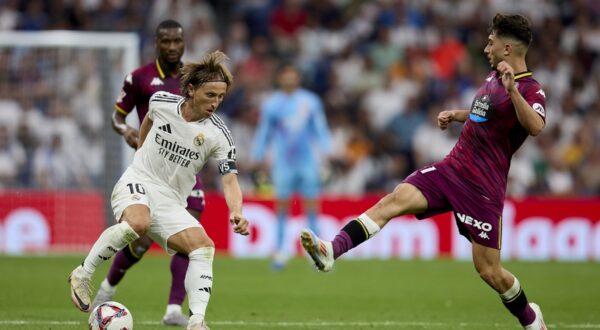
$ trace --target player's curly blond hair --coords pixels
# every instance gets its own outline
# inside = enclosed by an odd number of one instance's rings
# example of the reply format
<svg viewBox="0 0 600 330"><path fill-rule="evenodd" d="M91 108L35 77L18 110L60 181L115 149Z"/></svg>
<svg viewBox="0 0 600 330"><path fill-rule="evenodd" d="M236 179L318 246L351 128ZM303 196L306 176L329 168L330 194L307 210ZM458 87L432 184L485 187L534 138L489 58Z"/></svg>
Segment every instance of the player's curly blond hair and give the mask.
<svg viewBox="0 0 600 330"><path fill-rule="evenodd" d="M190 96L188 88L189 84L193 85L194 87L201 86L208 82L225 82L228 90L233 82L233 76L228 68L224 64L225 61L229 60L228 56L221 51L217 50L203 57L200 62L188 62L183 65L181 69L181 76L180 83L181 95L188 97Z"/></svg>

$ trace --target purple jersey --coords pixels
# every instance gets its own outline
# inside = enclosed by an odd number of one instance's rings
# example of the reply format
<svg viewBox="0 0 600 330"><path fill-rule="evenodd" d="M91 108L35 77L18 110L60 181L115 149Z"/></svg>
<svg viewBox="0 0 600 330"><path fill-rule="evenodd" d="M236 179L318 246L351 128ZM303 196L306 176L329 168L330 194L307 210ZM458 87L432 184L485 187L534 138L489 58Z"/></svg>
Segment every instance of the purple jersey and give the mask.
<svg viewBox="0 0 600 330"><path fill-rule="evenodd" d="M454 212L459 232L470 240L491 248L500 249L501 245L502 212L508 172L512 155L522 145L528 134L518 121L512 101L505 90L497 73L493 72L487 77L486 82L478 91L474 99L470 113L456 145L444 160L416 171L403 181L415 186L423 193L428 203L427 210L416 216L421 219L452 210ZM545 120L545 95L538 82L533 79L529 71L515 76L519 92L538 114Z"/></svg>
<svg viewBox="0 0 600 330"><path fill-rule="evenodd" d="M152 95L159 91L164 91L180 95L180 84L179 77L166 76L157 59L153 62L147 64L138 68L126 76L120 95L116 102L115 107L118 112L127 115L136 107L138 115L141 124L148 111L149 100Z"/></svg>
<svg viewBox="0 0 600 330"><path fill-rule="evenodd" d="M471 189L494 201L502 203L504 199L509 169L512 156L523 143L529 134L519 123L514 106L502 83L500 75L495 71L486 77L486 82L477 92L474 98L468 118L463 128L457 143L444 160L453 170L444 172L449 180L467 184L467 189ZM519 91L528 104L545 120L545 95L540 85L532 76L532 71L515 75L516 84Z"/></svg>
<svg viewBox="0 0 600 330"><path fill-rule="evenodd" d="M179 77L166 76L159 63L158 58L155 61L140 67L126 76L120 95L115 104L115 110L127 116L135 107L141 124L148 111L150 97L155 93L159 91L164 91L178 95L180 95L180 84ZM199 174L197 174L194 189L188 199L188 208L203 212L205 205L202 181Z"/></svg>

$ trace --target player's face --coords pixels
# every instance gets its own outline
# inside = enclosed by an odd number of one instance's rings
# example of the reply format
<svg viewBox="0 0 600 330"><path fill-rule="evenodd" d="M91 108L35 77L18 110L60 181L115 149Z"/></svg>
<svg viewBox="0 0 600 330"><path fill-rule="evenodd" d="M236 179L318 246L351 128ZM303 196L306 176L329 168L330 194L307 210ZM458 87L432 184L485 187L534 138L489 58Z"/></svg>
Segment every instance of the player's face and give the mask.
<svg viewBox="0 0 600 330"><path fill-rule="evenodd" d="M167 28L165 29L160 29L156 38L156 45L159 57L166 63L175 64L180 62L182 56L184 51L184 47L183 32L181 28Z"/></svg>
<svg viewBox="0 0 600 330"><path fill-rule="evenodd" d="M201 118L207 118L215 112L223 100L227 90L227 84L224 82L208 82L203 85L196 87L191 87L193 91L190 103L193 108L193 112Z"/></svg>
<svg viewBox="0 0 600 330"><path fill-rule="evenodd" d="M291 68L286 68L281 71L278 76L278 83L280 88L286 91L292 91L296 89L300 84L300 80L301 80L299 72L295 68L289 67Z"/></svg>
<svg viewBox="0 0 600 330"><path fill-rule="evenodd" d="M505 43L500 39L492 32L488 37L488 42L484 50L484 54L485 53L492 68L496 68L499 62L505 59L504 55L504 51Z"/></svg>

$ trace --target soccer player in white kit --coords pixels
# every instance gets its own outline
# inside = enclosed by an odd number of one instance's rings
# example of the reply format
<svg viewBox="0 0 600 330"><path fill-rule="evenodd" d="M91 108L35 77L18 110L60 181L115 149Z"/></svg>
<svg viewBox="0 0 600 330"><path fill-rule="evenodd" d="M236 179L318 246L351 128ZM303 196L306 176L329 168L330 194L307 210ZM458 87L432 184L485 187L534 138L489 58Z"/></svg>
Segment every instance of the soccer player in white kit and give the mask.
<svg viewBox="0 0 600 330"><path fill-rule="evenodd" d="M224 195L230 212L229 219L235 233L248 236L248 221L242 216L242 194L237 180L236 157L235 147L229 131L221 119L214 113L222 101L232 82L232 75L223 63L228 58L223 52L216 51L204 57L200 63L187 63L183 66L181 80L182 96L164 92L157 92L150 98L149 111L141 126L139 146L132 163L115 185L111 198L112 208L118 223L106 229L100 236L81 265L74 269L69 278L72 302L82 311L89 312L91 304L91 277L100 263L111 258L115 253L140 236L147 234L170 254L177 252L187 254L190 261L185 280L191 314L187 330L208 329L204 320L205 313L212 289L212 264L214 253L214 244L198 221L186 211L186 201L195 183L195 177L210 156L217 161L222 176Z"/></svg>

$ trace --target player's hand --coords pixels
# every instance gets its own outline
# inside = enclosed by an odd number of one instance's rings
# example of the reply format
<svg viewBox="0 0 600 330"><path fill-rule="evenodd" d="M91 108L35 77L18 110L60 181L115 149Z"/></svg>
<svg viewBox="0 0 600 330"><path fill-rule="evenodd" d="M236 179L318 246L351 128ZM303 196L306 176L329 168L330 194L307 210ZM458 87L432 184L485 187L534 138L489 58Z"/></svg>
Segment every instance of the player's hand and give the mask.
<svg viewBox="0 0 600 330"><path fill-rule="evenodd" d="M123 136L127 144L131 147L135 149L137 149L138 146L139 132L138 130L131 127L128 127L124 133Z"/></svg>
<svg viewBox="0 0 600 330"><path fill-rule="evenodd" d="M446 111L443 111L438 114L437 121L438 123L438 127L444 130L448 127L449 123L453 121L455 116L455 115L454 111L450 110Z"/></svg>
<svg viewBox="0 0 600 330"><path fill-rule="evenodd" d="M502 61L497 65L497 69L500 74L501 74L502 82L503 86L504 86L506 91L509 92L514 91L515 87L514 70L506 61Z"/></svg>
<svg viewBox="0 0 600 330"><path fill-rule="evenodd" d="M249 235L249 224L248 220L241 215L239 214L231 214L229 220L233 227L234 232L238 234L245 235L243 236Z"/></svg>

